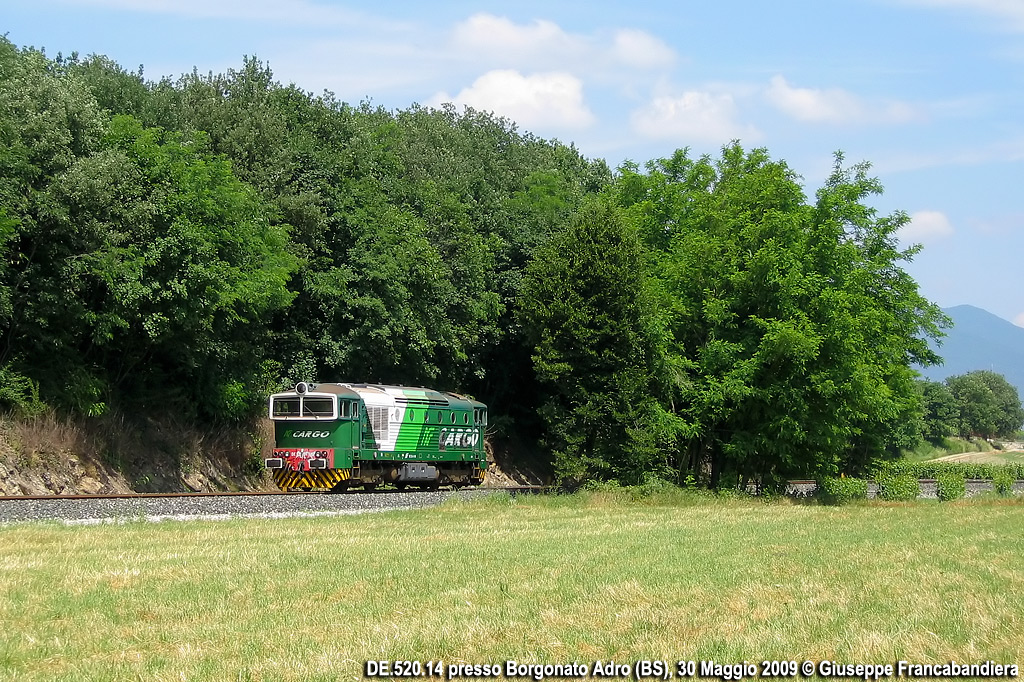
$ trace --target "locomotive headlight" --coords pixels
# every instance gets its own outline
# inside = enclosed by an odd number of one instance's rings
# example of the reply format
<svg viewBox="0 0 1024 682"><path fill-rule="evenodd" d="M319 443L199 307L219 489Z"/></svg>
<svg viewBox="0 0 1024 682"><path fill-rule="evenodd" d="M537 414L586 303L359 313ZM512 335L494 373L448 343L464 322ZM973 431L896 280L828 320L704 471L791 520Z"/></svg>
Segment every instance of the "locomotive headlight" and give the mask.
<svg viewBox="0 0 1024 682"><path fill-rule="evenodd" d="M305 382L298 382L295 387L295 391L300 395L304 395L309 389L309 385Z"/></svg>

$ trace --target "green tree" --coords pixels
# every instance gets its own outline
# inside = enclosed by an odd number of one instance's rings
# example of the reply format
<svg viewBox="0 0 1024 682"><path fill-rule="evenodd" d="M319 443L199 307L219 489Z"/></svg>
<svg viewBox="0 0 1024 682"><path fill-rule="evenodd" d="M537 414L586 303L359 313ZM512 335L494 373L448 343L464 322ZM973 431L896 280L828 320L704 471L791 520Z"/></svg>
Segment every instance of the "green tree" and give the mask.
<svg viewBox="0 0 1024 682"><path fill-rule="evenodd" d="M923 380L919 380L917 384L922 394L924 414L922 424L922 436L930 442L937 444L947 437L958 433L960 417L959 407L956 399L945 383Z"/></svg>
<svg viewBox="0 0 1024 682"><path fill-rule="evenodd" d="M652 395L657 389L658 336L642 244L633 230L622 223L619 212L608 198L589 198L564 228L539 247L525 274L518 315L533 349L533 363L545 396L540 411L546 426L545 444L553 451L556 474L562 482L571 486L590 478L613 477L635 482L646 473L664 473L664 457L658 450L661 416Z"/></svg>
<svg viewBox="0 0 1024 682"><path fill-rule="evenodd" d="M987 438L1012 436L1024 423L1024 412L1017 389L1000 374L986 370L979 370L948 378L946 383L959 408L961 435Z"/></svg>
<svg viewBox="0 0 1024 682"><path fill-rule="evenodd" d="M138 408L141 400L160 406L185 407L218 417L240 416L258 397L250 385L264 354L255 322L290 299L285 283L296 262L288 252L286 229L268 224L261 198L234 176L229 161L210 153L205 136L146 129L132 116L110 116L95 97L106 92L106 106L138 106L138 89L100 86L138 83L103 60L50 59L32 50L19 51L5 41L0 44L0 177L0 214L8 217L3 226L4 268L0 271L6 296L0 301L0 366L8 379L27 378L43 397L89 415L103 411L113 396Z"/></svg>
<svg viewBox="0 0 1024 682"><path fill-rule="evenodd" d="M136 72L129 72L109 58L101 55L92 55L82 60L76 53L69 58L56 58L55 64L86 85L99 105L112 115L120 114L142 118L146 109L149 96L149 88L143 76L143 67L140 65Z"/></svg>
<svg viewBox="0 0 1024 682"><path fill-rule="evenodd" d="M123 385L125 375L140 372L165 372L175 386L195 388L186 393L208 413L218 416L239 416L261 397L251 380L263 355L264 327L270 313L285 306L291 298L286 284L298 261L288 252L286 228L268 222L263 202L253 189L233 176L230 162L209 153L201 133L188 136L146 128L130 117L114 117L107 140L115 157L124 158L133 182L120 184L124 205L145 207L143 216L136 212L128 222L117 214L107 228L111 238L102 252L88 259L105 288L105 324L120 326L125 331L111 336L106 367L118 368L117 383Z"/></svg>
<svg viewBox="0 0 1024 682"><path fill-rule="evenodd" d="M0 366L8 377L24 386L35 382L46 399L62 393L84 408L99 403L89 370L74 349L76 338L89 324L82 302L88 295L87 287L70 272L77 264L75 259L95 242L97 235L87 227L66 230L67 208L56 195L66 175L74 172L79 162L100 150L106 119L86 85L51 62L41 53L30 49L19 50L4 38L0 38L0 214L6 215L0 288L5 292L0 315Z"/></svg>
<svg viewBox="0 0 1024 682"><path fill-rule="evenodd" d="M863 165L844 170L838 156L834 173L809 206L792 170L760 149L747 153L735 143L723 149L721 160L690 159L684 150L648 166L646 175L626 166L618 184L619 201L656 255L671 338L666 365L673 368L671 409L692 431L680 442L679 474L709 472L710 486L752 479L768 485L788 476L858 471L875 457L895 454L918 434L905 426L920 412L920 397L914 388L910 362L928 363L935 360L918 336L939 334L940 310L920 296L913 281L898 265L913 254L896 250L894 233L906 218L901 214L879 218L862 201L881 189Z"/></svg>

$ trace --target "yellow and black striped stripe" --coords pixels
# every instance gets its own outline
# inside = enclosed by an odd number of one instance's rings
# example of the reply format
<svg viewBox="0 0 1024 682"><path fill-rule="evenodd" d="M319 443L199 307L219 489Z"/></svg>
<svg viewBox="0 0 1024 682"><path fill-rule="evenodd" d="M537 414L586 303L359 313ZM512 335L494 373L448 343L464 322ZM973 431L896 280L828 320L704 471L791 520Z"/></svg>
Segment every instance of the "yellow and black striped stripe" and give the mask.
<svg viewBox="0 0 1024 682"><path fill-rule="evenodd" d="M351 479L351 469L332 469L301 471L294 471L286 469L275 469L272 474L276 484L283 490L306 488L317 488L330 489L340 482Z"/></svg>

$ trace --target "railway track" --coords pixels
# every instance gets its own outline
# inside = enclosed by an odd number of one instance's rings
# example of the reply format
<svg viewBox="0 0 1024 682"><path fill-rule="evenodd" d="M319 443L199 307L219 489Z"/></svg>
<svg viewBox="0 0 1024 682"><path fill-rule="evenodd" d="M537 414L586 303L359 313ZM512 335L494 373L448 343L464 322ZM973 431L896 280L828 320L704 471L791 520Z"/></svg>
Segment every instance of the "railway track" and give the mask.
<svg viewBox="0 0 1024 682"><path fill-rule="evenodd" d="M352 490L341 493L334 493L319 491L283 491L279 490L261 491L194 491L172 492L137 493L58 494L0 496L0 502L17 501L72 500L160 499L167 498L244 497L322 495L400 495L404 492L388 489L377 489L372 491L360 490ZM547 486L523 486L493 487L483 486L462 489L466 492L495 492L502 491L514 493L537 493L549 490ZM411 490L405 492L414 493L423 491Z"/></svg>
<svg viewBox="0 0 1024 682"><path fill-rule="evenodd" d="M0 497L0 524L34 521L55 521L69 524L114 523L130 520L162 521L167 520L226 520L236 518L270 518L357 514L370 512L431 507L453 497L466 498L502 491L514 494L532 494L548 492L550 488L539 486L520 486L507 488L485 487L458 490L356 491L334 494L307 492L255 491L152 493L10 496ZM812 496L816 487L814 481L790 481L787 492L792 497L806 498ZM991 481L967 481L967 496L991 491ZM936 498L936 487L934 481L921 480L921 498ZM1024 493L1024 480L1016 484L1017 494ZM869 497L875 494L874 484L869 484Z"/></svg>
<svg viewBox="0 0 1024 682"><path fill-rule="evenodd" d="M137 493L59 494L0 496L0 502L61 500L129 500L207 498L295 496L333 496L398 495L431 492L422 490L378 489L372 490L354 489L339 493L320 491L293 491L270 490L244 491L196 491ZM458 491L467 493L486 492L499 492L540 494L556 490L552 486L525 485L495 487L487 486L462 488ZM810 480L788 480L786 488L787 494L798 497L805 497L814 493L818 482ZM991 489L991 482L983 479L970 479L966 481L969 492L978 492ZM935 479L920 479L919 482L926 497L936 483ZM874 492L876 485L869 481L869 494ZM1017 487L1024 489L1024 481L1019 481ZM441 490L450 494L457 491ZM752 487L749 492L757 492Z"/></svg>
<svg viewBox="0 0 1024 682"><path fill-rule="evenodd" d="M445 490L423 491L355 491L338 494L270 491L232 492L133 493L129 494L7 496L0 499L0 524L39 521L72 524L120 523L126 521L223 520L242 518L271 518L332 516L429 507L437 505L450 498L469 498L506 489L517 495L540 492L539 487L524 487L514 488L468 488L458 491Z"/></svg>

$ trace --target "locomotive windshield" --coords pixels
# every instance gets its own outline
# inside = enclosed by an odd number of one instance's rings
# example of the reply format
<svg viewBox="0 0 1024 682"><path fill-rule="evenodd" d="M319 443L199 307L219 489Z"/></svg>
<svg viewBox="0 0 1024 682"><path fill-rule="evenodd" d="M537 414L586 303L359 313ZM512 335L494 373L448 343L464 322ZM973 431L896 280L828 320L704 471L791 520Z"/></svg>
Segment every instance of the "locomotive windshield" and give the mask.
<svg viewBox="0 0 1024 682"><path fill-rule="evenodd" d="M334 400L331 398L323 398L305 397L302 401L302 412L303 416L330 417L334 417Z"/></svg>
<svg viewBox="0 0 1024 682"><path fill-rule="evenodd" d="M300 398L297 397L293 398L272 398L272 408L271 417L296 417L300 415Z"/></svg>
<svg viewBox="0 0 1024 682"><path fill-rule="evenodd" d="M272 419L289 418L304 419L337 418L334 398L326 396L284 396L280 397L274 396L271 400L271 406L270 415Z"/></svg>

